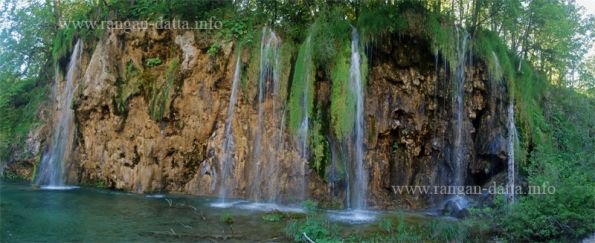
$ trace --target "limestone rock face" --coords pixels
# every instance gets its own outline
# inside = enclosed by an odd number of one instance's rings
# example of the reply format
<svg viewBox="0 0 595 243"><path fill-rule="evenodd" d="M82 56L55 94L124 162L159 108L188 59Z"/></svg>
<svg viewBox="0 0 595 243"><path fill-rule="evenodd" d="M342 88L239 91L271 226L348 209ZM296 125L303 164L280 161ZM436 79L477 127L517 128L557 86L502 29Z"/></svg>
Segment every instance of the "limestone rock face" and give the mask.
<svg viewBox="0 0 595 243"><path fill-rule="evenodd" d="M251 66L254 50L238 50L233 43L222 43L220 52L215 56L207 54L211 41L208 36L200 33L149 30L145 31L114 31L107 33L85 60L84 74L73 102L77 126L76 145L68 175L69 183L92 184L100 182L111 188L137 192L178 192L196 195L217 195L221 186L223 149L226 121L237 55L241 54L240 65L242 76L233 119L231 123L234 149L228 196L264 200L292 201L300 195L336 205L341 204L345 194L345 183L331 181L310 170L295 170L309 163L300 155L295 137L285 128L282 113L290 108L285 106L292 64L288 64L285 71L281 71L279 84L283 92L265 95L262 104L258 102L257 74ZM425 40L412 36L399 36L370 48L365 103L365 166L368 172L368 206L380 208L405 207L418 208L431 205L443 198L437 195L395 195L391 186L412 185L451 185L454 175L452 152L454 147L452 97L453 74L440 56L436 57ZM465 67L463 132L464 184L469 185L482 185L495 175L506 170L506 90L502 82L490 80L486 67L478 60L473 60L474 66ZM330 104L332 81L319 70L316 76L315 104L322 109ZM255 155L255 142L258 128L262 137L276 139L261 139L261 151ZM31 142L30 150L40 150L39 143ZM262 122L258 124L259 106L263 109Z"/></svg>
<svg viewBox="0 0 595 243"><path fill-rule="evenodd" d="M367 164L370 172L370 191L372 200L380 206L399 204L411 207L429 206L444 198L438 195L394 195L391 186L416 185L439 186L451 185L455 174L451 156L454 145L453 110L451 103L454 78L444 60L429 49L430 44L414 37L392 39L372 51L374 57L370 66L366 105L368 140ZM503 84L488 79L487 69L483 63L478 60L473 60L474 66L465 66L463 133L462 139L465 185L483 185L487 179L505 169L505 140L506 114L504 109L506 95Z"/></svg>
<svg viewBox="0 0 595 243"><path fill-rule="evenodd" d="M225 138L225 125L236 59L233 43L224 43L220 54L212 57L205 52L209 49L191 32L180 33L148 31L144 32L113 32L99 43L90 59L85 76L81 83L81 91L76 99L76 112L79 131L76 157L70 178L73 183L92 183L102 180L108 187L136 192L153 192L160 191L179 192L198 195L218 195L222 175L221 162L224 153L222 144ZM260 157L255 157L253 150L258 111L256 82L248 72L247 63L250 52L243 52L240 68L248 83L239 92L233 119L231 123L234 148L229 196L274 200L290 199L299 190L295 178L305 176L293 174L291 167L297 163L306 163L293 148L293 140L280 125L280 116L270 116L268 112L281 114L286 93L265 97L262 104L266 112L261 127L263 138L280 137L277 141L262 140ZM168 68L174 58L180 60L180 67L176 72L170 98L166 99L163 119L157 120L150 115L153 100L147 87L155 87L159 90L167 88ZM124 105L125 111L121 112L116 102L130 85L137 83ZM147 66L147 59L160 57L163 63L156 66ZM276 165L275 175L267 176L266 170ZM281 76L285 86L290 75L287 71ZM135 69L135 76L131 77L129 69ZM253 173L256 166L263 172ZM273 153L276 163L269 158ZM254 198L254 194L263 194Z"/></svg>

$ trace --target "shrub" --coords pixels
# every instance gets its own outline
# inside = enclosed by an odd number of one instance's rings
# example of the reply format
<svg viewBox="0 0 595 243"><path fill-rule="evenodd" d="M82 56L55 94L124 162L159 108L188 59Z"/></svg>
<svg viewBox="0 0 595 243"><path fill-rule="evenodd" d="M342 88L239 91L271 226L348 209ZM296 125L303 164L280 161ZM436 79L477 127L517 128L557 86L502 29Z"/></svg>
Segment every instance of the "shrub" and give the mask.
<svg viewBox="0 0 595 243"><path fill-rule="evenodd" d="M158 57L154 57L156 58L148 58L145 63L146 66L148 67L152 67L160 65L162 62L162 60Z"/></svg>
<svg viewBox="0 0 595 243"><path fill-rule="evenodd" d="M305 237L306 236L310 239L316 242L328 242L333 241L333 234L330 232L336 232L336 228L329 224L323 216L308 216L305 220L301 222L296 220L292 220L288 225L285 230L287 236L291 238L296 242L302 242L306 240ZM334 241L338 241L336 238Z"/></svg>
<svg viewBox="0 0 595 243"><path fill-rule="evenodd" d="M277 222L282 220L285 216L284 214L278 211L273 211L265 214L261 217L264 220L270 222Z"/></svg>
<svg viewBox="0 0 595 243"><path fill-rule="evenodd" d="M220 217L220 222L225 224L230 225L234 223L233 216L228 212L224 212Z"/></svg>

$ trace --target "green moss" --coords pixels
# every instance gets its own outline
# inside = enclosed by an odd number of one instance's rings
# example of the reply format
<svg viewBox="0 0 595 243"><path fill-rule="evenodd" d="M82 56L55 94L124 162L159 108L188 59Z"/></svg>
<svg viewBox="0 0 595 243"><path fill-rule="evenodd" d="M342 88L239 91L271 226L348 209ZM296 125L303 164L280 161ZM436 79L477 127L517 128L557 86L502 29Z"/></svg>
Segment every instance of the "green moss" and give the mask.
<svg viewBox="0 0 595 243"><path fill-rule="evenodd" d="M53 43L51 53L52 58L55 64L59 59L68 55L68 52L73 48L72 44L76 30L73 28L64 28L59 30L56 34L55 38L53 39Z"/></svg>
<svg viewBox="0 0 595 243"><path fill-rule="evenodd" d="M140 93L140 89L143 81L139 75L139 71L134 65L132 61L129 61L126 67L126 71L124 75L124 80L117 80L117 96L114 97L114 105L116 109L116 115L123 115L127 113L127 107L129 98L136 94Z"/></svg>
<svg viewBox="0 0 595 243"><path fill-rule="evenodd" d="M156 58L148 58L145 62L145 66L150 67L152 67L160 65L162 62L162 60L158 57L154 57Z"/></svg>
<svg viewBox="0 0 595 243"><path fill-rule="evenodd" d="M219 221L222 223L229 225L232 225L234 222L233 216L232 214L228 212L224 212L220 217Z"/></svg>
<svg viewBox="0 0 595 243"><path fill-rule="evenodd" d="M221 47L221 43L219 41L215 41L210 47L207 52L208 55L212 57L217 55L220 51Z"/></svg>
<svg viewBox="0 0 595 243"><path fill-rule="evenodd" d="M450 65L451 71L454 71L457 65L456 50L456 42L455 27L453 26L451 21L446 20L438 16L431 15L427 20L424 28L427 36L431 41L432 46L439 51L442 56Z"/></svg>
<svg viewBox="0 0 595 243"><path fill-rule="evenodd" d="M357 22L358 29L361 34L361 38L364 43L370 43L375 41L382 37L395 32L400 29L405 28L405 21L396 5L384 5L381 3L371 3L368 5L364 6Z"/></svg>
<svg viewBox="0 0 595 243"><path fill-rule="evenodd" d="M312 122L313 125L311 133L311 143L310 145L312 153L312 160L309 164L310 167L316 171L320 178L324 178L325 172L326 167L329 162L330 156L330 150L329 145L325 136L324 137L325 132L323 128L323 121L319 112L316 118Z"/></svg>
<svg viewBox="0 0 595 243"><path fill-rule="evenodd" d="M331 10L325 10L316 20L312 25L309 32L310 33L312 53L312 59L315 65L327 71L331 70L335 60L339 54L341 46L345 40L350 38L351 28L350 24L344 19L344 15L337 9Z"/></svg>
<svg viewBox="0 0 595 243"><path fill-rule="evenodd" d="M331 123L332 131L336 138L342 139L351 134L355 119L355 97L350 86L350 46L348 41L344 41L340 49L334 66L332 70L331 107Z"/></svg>
<svg viewBox="0 0 595 243"><path fill-rule="evenodd" d="M257 89L258 87L257 83L259 78L260 66L260 59L261 61L260 52L260 46L261 38L255 38L258 40L253 42L245 43L241 43L242 48L247 48L250 52L250 57L246 72L242 72L242 76L240 81L240 86L243 91L249 93L249 97L254 97L258 91ZM258 30L254 29L249 36L254 36L262 34L262 30Z"/></svg>
<svg viewBox="0 0 595 243"><path fill-rule="evenodd" d="M509 82L509 91L514 91L511 85L515 78L515 71L509 55L507 46L495 33L483 30L480 30L474 39L473 46L473 53L486 63L488 67L488 71L493 80L497 80L499 81L504 79Z"/></svg>
<svg viewBox="0 0 595 243"><path fill-rule="evenodd" d="M11 181L27 181L28 178L24 178L24 177L15 173L11 171L4 171L3 174L0 174L0 179Z"/></svg>
<svg viewBox="0 0 595 243"><path fill-rule="evenodd" d="M289 81L293 64L293 57L296 51L295 48L296 48L294 43L290 41L283 41L279 49L279 66L277 67L279 70L279 87L278 100L283 101L288 100L288 91Z"/></svg>
<svg viewBox="0 0 595 243"><path fill-rule="evenodd" d="M36 158L33 165L33 168L30 180L32 182L34 182L37 175L37 172L39 164L42 158L42 153L40 153Z"/></svg>
<svg viewBox="0 0 595 243"><path fill-rule="evenodd" d="M261 217L264 221L273 222L278 222L282 220L288 216L282 213L283 212L276 211L272 211L265 214Z"/></svg>
<svg viewBox="0 0 595 243"><path fill-rule="evenodd" d="M290 131L296 135L304 118L304 113L309 114L309 117L312 117L315 89L314 91L314 80L315 68L312 61L311 51L312 53L311 41L307 41L300 46L295 65L292 84L291 85L291 91L288 102L289 108L289 125ZM307 100L304 100L305 94L307 91Z"/></svg>
<svg viewBox="0 0 595 243"><path fill-rule="evenodd" d="M160 87L153 86L152 94L153 94L149 102L149 113L152 119L156 121L159 121L163 119L164 114L166 114L169 108L171 101L174 85L174 81L176 77L178 69L179 64L179 60L176 58L170 62L165 75L165 83Z"/></svg>

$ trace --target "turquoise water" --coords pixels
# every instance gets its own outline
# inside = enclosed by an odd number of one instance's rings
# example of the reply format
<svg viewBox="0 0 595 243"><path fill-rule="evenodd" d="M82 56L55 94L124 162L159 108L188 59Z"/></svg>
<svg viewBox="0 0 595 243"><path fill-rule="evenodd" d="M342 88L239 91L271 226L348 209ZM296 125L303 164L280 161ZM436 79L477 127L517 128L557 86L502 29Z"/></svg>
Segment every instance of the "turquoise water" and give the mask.
<svg viewBox="0 0 595 243"><path fill-rule="evenodd" d="M214 242L252 242L256 241L273 242L286 242L292 239L285 236L285 229L291 219L305 219L304 209L300 207L238 200L228 200L224 205L216 198L166 194L146 195L83 187L70 190L46 190L33 188L29 183L0 182L0 242ZM332 223L337 226L333 231L344 237L352 235L372 235L383 231L379 224L387 219L393 219L398 215L393 211L367 211L323 210L323 214ZM405 220L414 224L426 222L429 218L413 213L405 213ZM262 219L264 215L275 210L283 212L284 218L279 221L273 222ZM233 223L228 225L225 221L226 217L231 217Z"/></svg>
<svg viewBox="0 0 595 243"><path fill-rule="evenodd" d="M217 199L185 196L161 195L151 197L135 194L90 188L82 188L64 191L35 189L27 184L0 182L0 242L29 242L33 241L56 242L74 241L97 242L129 241L142 242L150 242L219 241L223 240L240 242L249 241L285 241L284 234L285 222L268 222L261 219L264 212L237 208L213 208L208 206ZM223 215L231 215L234 221L231 226L221 221Z"/></svg>

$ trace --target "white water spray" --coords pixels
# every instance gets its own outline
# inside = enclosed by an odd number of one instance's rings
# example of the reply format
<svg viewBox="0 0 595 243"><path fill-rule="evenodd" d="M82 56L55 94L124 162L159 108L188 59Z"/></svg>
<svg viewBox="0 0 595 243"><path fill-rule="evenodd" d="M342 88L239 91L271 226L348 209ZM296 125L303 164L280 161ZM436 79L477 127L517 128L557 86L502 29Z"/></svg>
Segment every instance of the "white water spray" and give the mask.
<svg viewBox="0 0 595 243"><path fill-rule="evenodd" d="M71 55L65 82L63 89L60 91L56 89L56 93L60 92L57 111L52 139L49 145L49 150L44 154L40 163L37 176L35 182L43 188L54 189L71 189L72 187L65 186L65 170L69 163L71 152L73 148L75 128L74 123L74 113L72 107L73 96L77 86L77 81L80 77L80 62L83 46L82 42L78 40ZM58 77L55 82L58 82Z"/></svg>

